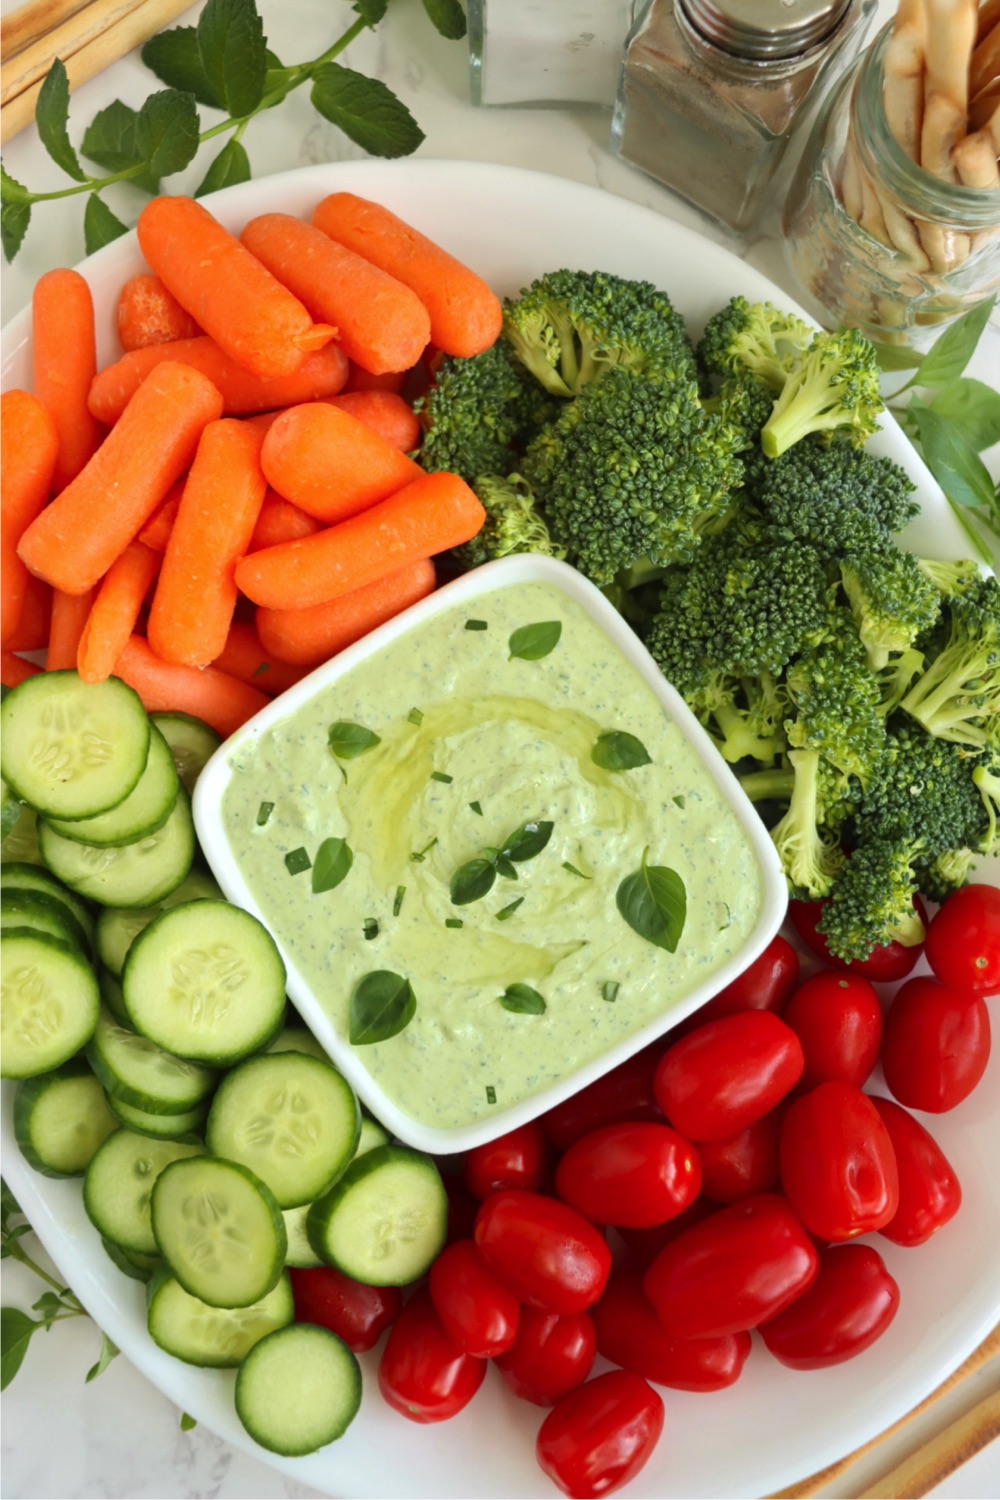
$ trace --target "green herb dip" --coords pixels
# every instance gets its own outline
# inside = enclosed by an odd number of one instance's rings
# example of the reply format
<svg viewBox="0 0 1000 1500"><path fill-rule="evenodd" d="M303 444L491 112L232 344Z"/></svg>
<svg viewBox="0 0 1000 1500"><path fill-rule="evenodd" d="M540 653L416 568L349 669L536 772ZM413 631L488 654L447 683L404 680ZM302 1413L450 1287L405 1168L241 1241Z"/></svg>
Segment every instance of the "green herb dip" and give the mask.
<svg viewBox="0 0 1000 1500"><path fill-rule="evenodd" d="M355 1050L386 1096L421 1124L445 1129L467 1125L559 1081L674 1006L740 948L755 926L762 903L762 878L750 841L679 729L630 663L576 602L547 584L521 582L445 609L345 674L269 731L236 750L221 812L228 840L263 917L345 1041L352 992L362 975L387 969L411 981L416 1015L399 1035ZM687 886L687 918L675 954L639 937L616 910L617 886L639 868L646 849L649 863L674 868ZM448 885L456 869L524 824L541 820L554 824L548 844L475 902L453 905ZM303 848L312 860L325 839L346 838L354 863L335 889L313 894L310 869L291 874L285 857ZM624 771L603 770L590 757L599 733L622 730L641 740L652 761ZM557 644L541 659L510 658L509 636L522 626L558 620L563 625ZM337 720L364 726L380 740L348 760L334 758L328 732ZM530 985L546 1002L542 1014L511 1012L499 1000L511 984Z"/></svg>

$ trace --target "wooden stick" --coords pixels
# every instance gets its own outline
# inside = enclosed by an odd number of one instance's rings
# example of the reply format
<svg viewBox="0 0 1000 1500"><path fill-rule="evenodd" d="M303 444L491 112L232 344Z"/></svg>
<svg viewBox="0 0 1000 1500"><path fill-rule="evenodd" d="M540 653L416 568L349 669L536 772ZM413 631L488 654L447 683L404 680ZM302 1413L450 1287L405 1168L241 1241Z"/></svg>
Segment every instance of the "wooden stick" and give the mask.
<svg viewBox="0 0 1000 1500"><path fill-rule="evenodd" d="M924 75L926 56L926 17L923 0L901 0L885 55L884 109L891 134L912 160L919 161L924 97Z"/></svg>
<svg viewBox="0 0 1000 1500"><path fill-rule="evenodd" d="M45 35L87 4L90 0L29 0L0 21L0 61L6 62L26 47Z"/></svg>
<svg viewBox="0 0 1000 1500"><path fill-rule="evenodd" d="M64 59L71 91L94 77L105 68L155 35L191 5L192 0L142 0L141 4L134 6L114 24ZM5 143L32 122L39 92L44 79L25 88L0 108L0 143Z"/></svg>
<svg viewBox="0 0 1000 1500"><path fill-rule="evenodd" d="M1000 1436L1000 1390L988 1396L885 1474L873 1485L862 1492L861 1500L916 1500L926 1494L994 1439Z"/></svg>

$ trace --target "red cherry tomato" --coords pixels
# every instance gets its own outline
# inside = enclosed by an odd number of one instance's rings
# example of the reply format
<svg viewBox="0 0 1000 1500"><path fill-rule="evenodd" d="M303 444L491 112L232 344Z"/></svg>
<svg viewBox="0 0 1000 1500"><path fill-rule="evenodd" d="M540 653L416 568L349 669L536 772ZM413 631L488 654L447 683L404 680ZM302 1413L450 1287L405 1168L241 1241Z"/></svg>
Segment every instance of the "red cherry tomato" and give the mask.
<svg viewBox="0 0 1000 1500"><path fill-rule="evenodd" d="M358 1282L329 1267L290 1268L289 1275L293 1293L297 1321L317 1324L335 1332L355 1353L371 1349L398 1315L403 1305L402 1292L396 1287L375 1287Z"/></svg>
<svg viewBox="0 0 1000 1500"><path fill-rule="evenodd" d="M874 1343L890 1325L899 1306L899 1288L878 1253L868 1245L849 1244L829 1247L820 1252L819 1274L811 1287L776 1318L764 1322L758 1329L766 1346L780 1362L795 1369L814 1369L840 1363L857 1355Z"/></svg>
<svg viewBox="0 0 1000 1500"><path fill-rule="evenodd" d="M639 1473L654 1450L662 1430L664 1417L662 1398L640 1377L620 1369L599 1376L562 1398L544 1420L536 1439L536 1455L541 1468L566 1495L584 1500L607 1494L630 1481Z"/></svg>
<svg viewBox="0 0 1000 1500"><path fill-rule="evenodd" d="M717 1337L748 1330L782 1310L813 1283L818 1267L818 1253L789 1204L776 1194L762 1194L723 1208L684 1232L664 1248L646 1271L643 1286L666 1332L677 1338Z"/></svg>
<svg viewBox="0 0 1000 1500"><path fill-rule="evenodd" d="M883 1027L882 1062L886 1083L893 1096L905 1106L933 1113L944 1113L961 1103L979 1083L988 1063L991 1041L989 1015L982 997L955 991L929 977L914 977L899 989L889 1008Z"/></svg>
<svg viewBox="0 0 1000 1500"><path fill-rule="evenodd" d="M662 1041L644 1049L551 1109L540 1118L546 1136L559 1151L563 1150L578 1138L603 1125L623 1121L663 1121L653 1088L653 1074L664 1049Z"/></svg>
<svg viewBox="0 0 1000 1500"><path fill-rule="evenodd" d="M617 1232L634 1258L644 1266L648 1265L664 1246L693 1224L697 1223L717 1210L719 1205L709 1200L703 1192L691 1205L675 1218L664 1223L644 1229L636 1229L620 1226Z"/></svg>
<svg viewBox="0 0 1000 1500"><path fill-rule="evenodd" d="M562 1314L585 1310L602 1292L610 1270L611 1254L603 1235L576 1210L554 1198L513 1189L492 1194L480 1207L475 1226L475 1242L488 1268L523 1301L532 1306Z"/></svg>
<svg viewBox="0 0 1000 1500"><path fill-rule="evenodd" d="M788 1200L806 1228L824 1241L843 1241L879 1229L890 1221L899 1205L899 1180L894 1151L887 1131L869 1097L852 1085L836 1080L821 1084L792 1102L786 1113L780 1139L781 1184Z"/></svg>
<svg viewBox="0 0 1000 1500"><path fill-rule="evenodd" d="M466 1353L448 1337L438 1317L426 1288L420 1288L405 1306L393 1326L379 1362L378 1375L379 1388L385 1401L404 1416L418 1423L432 1423L448 1419L464 1408L476 1393L485 1377L487 1362Z"/></svg>
<svg viewBox="0 0 1000 1500"><path fill-rule="evenodd" d="M788 915L798 935L809 949L828 964L838 969L847 969L876 983L901 980L911 973L923 950L923 945L905 946L897 941L878 947L864 960L844 961L829 950L824 935L816 930L825 906L825 901L807 901L791 900L788 906ZM927 925L925 908L918 897L914 897L914 906Z"/></svg>
<svg viewBox="0 0 1000 1500"><path fill-rule="evenodd" d="M881 1097L872 1096L872 1101L890 1137L896 1158L899 1177L899 1204L896 1214L879 1232L892 1242L907 1246L921 1245L955 1215L961 1204L961 1187L955 1172L931 1134L901 1106Z"/></svg>
<svg viewBox="0 0 1000 1500"><path fill-rule="evenodd" d="M472 1238L476 1216L480 1202L471 1194L461 1178L450 1172L442 1172L441 1176L448 1200L447 1243L452 1243L458 1240Z"/></svg>
<svg viewBox="0 0 1000 1500"><path fill-rule="evenodd" d="M624 1122L597 1129L570 1146L557 1165L555 1184L557 1195L593 1222L639 1228L650 1227L675 1217L697 1198L701 1185L701 1170L696 1150L669 1126L654 1123Z"/></svg>
<svg viewBox="0 0 1000 1500"><path fill-rule="evenodd" d="M466 1353L485 1358L501 1353L513 1343L517 1330L520 1305L517 1298L490 1273L480 1257L473 1241L469 1239L454 1242L440 1253L431 1268L428 1282L431 1299L446 1333Z"/></svg>
<svg viewBox="0 0 1000 1500"><path fill-rule="evenodd" d="M735 1383L751 1350L751 1336L746 1332L712 1338L680 1339L667 1335L644 1291L642 1271L631 1268L617 1268L612 1274L604 1293L592 1311L596 1331L598 1352L613 1364L633 1372L654 1383L678 1389L702 1392L719 1390Z"/></svg>
<svg viewBox="0 0 1000 1500"><path fill-rule="evenodd" d="M829 1079L840 1079L859 1087L863 1085L877 1062L882 1032L882 1013L877 994L869 980L855 973L830 971L813 975L796 990L783 1014L783 1020L799 1036L806 1062L798 1087L803 1091Z"/></svg>
<svg viewBox="0 0 1000 1500"><path fill-rule="evenodd" d="M596 1334L591 1314L583 1312L562 1316L524 1305L521 1312L517 1335L511 1347L496 1358L495 1363L507 1384L517 1397L541 1406L551 1406L563 1396L583 1383L590 1374L596 1354Z"/></svg>
<svg viewBox="0 0 1000 1500"><path fill-rule="evenodd" d="M783 936L777 934L762 952L740 975L697 1011L690 1019L695 1025L748 1010L763 1010L781 1014L798 983L800 964L797 952Z"/></svg>
<svg viewBox="0 0 1000 1500"><path fill-rule="evenodd" d="M767 1011L748 1011L705 1024L673 1044L662 1057L653 1079L657 1100L671 1124L687 1138L697 1143L730 1137L767 1113L793 1088L803 1070L803 1052L797 1036L781 1019Z"/></svg>
<svg viewBox="0 0 1000 1500"><path fill-rule="evenodd" d="M532 1121L468 1152L463 1162L462 1175L467 1188L480 1201L494 1191L506 1188L538 1190L544 1182L547 1165L547 1144L544 1131L538 1121Z"/></svg>
<svg viewBox="0 0 1000 1500"><path fill-rule="evenodd" d="M779 1146L780 1132L786 1106L783 1101L764 1116L734 1135L717 1141L700 1142L698 1151L702 1166L702 1190L716 1203L725 1204L769 1190L777 1184L779 1177Z"/></svg>
<svg viewBox="0 0 1000 1500"><path fill-rule="evenodd" d="M1000 888L980 883L974 883L953 892L932 919L928 931L925 952L934 974L949 988L982 995L1000 994Z"/></svg>

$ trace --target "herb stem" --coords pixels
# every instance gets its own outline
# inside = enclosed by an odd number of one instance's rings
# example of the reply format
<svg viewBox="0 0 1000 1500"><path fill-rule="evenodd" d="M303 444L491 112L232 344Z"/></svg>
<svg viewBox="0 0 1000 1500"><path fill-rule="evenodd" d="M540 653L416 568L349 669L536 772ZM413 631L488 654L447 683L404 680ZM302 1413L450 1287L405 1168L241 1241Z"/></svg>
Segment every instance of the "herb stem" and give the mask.
<svg viewBox="0 0 1000 1500"><path fill-rule="evenodd" d="M73 1294L60 1282L51 1275L41 1266L32 1257L21 1245L19 1239L9 1240L5 1247L10 1258L22 1263L62 1297L70 1297L80 1311L66 1315L78 1316L83 1313L84 1309Z"/></svg>

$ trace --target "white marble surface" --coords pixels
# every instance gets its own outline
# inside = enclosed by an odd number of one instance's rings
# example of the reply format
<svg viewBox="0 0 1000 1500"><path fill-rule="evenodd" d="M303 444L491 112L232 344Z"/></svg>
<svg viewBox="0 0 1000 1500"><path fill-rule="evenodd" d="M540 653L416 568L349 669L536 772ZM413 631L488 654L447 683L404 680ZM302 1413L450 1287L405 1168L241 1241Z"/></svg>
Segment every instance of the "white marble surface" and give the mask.
<svg viewBox="0 0 1000 1500"><path fill-rule="evenodd" d="M228 1500L317 1495L199 1428L182 1433L179 1411L120 1356L97 1382L84 1384L85 1373L97 1357L100 1336L88 1320L79 1319L37 1337L14 1383L4 1395L0 1494L25 1500L65 1497L223 1497ZM617 160L607 149L608 114L587 109L475 110L469 103L466 44L444 42L428 26L418 0L395 0L378 33L360 38L343 60L383 79L407 102L426 134L420 156L490 161L539 169L603 188L712 233L699 216L664 189ZM354 158L362 153L311 110L304 96L296 95L252 125L244 138L257 176L325 160ZM27 304L34 281L43 270L83 258L82 205L71 199L40 206L20 257L2 272L3 320ZM269 40L286 62L313 56L330 42L349 10L326 0L260 0ZM74 140L97 111L117 96L138 107L154 85L136 57L130 55L74 94L70 111ZM927 1436L1000 1384L996 1361L932 1419L920 1420L860 1477L868 1484L920 1436ZM931 1492L949 1500L994 1500L1000 1492L1000 1443L995 1443ZM62 186L66 181L46 157L32 128L8 144L2 155L8 172L37 191ZM775 229L747 251L747 258L783 286L789 283ZM41 1290L29 1273L6 1261L3 1301L27 1308ZM1000 328L990 328L972 370L995 387L1000 385ZM142 199L124 186L108 197L119 216L133 220ZM209 157L205 152L171 187L189 190L200 180ZM891 0L879 0L882 14L891 12ZM995 452L988 457L995 475L1000 467ZM180 20L192 21L198 5ZM2 0L3 14L16 7Z"/></svg>

